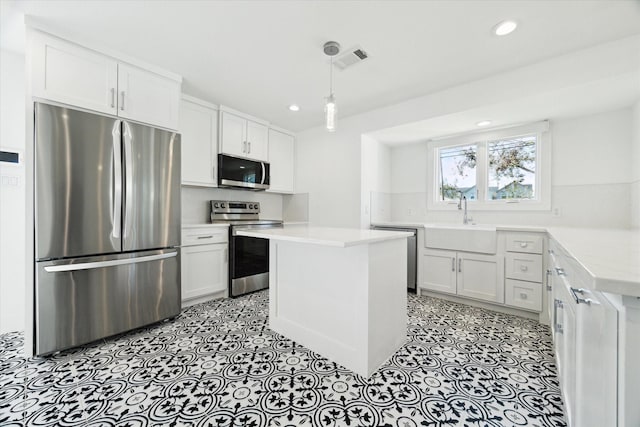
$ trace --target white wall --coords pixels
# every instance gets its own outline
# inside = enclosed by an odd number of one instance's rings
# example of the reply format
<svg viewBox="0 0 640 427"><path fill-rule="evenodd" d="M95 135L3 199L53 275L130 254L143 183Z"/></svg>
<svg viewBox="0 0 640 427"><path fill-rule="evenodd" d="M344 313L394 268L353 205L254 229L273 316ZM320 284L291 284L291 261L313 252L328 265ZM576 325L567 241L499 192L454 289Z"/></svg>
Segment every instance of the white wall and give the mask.
<svg viewBox="0 0 640 427"><path fill-rule="evenodd" d="M0 333L23 330L25 322L25 256L25 165L16 166L0 165L2 180L0 184ZM0 148L18 150L24 155L25 145L25 57L11 52L0 49Z"/></svg>
<svg viewBox="0 0 640 427"><path fill-rule="evenodd" d="M554 216L549 212L478 212L469 204L470 215L478 222L490 223L556 225L595 227L630 227L630 190L632 178L632 165L629 159L632 148L632 108L550 122L552 145L552 209L558 208L561 216ZM426 159L427 147L425 143L395 147L391 149L392 220L414 222L459 222L461 214L453 205L451 211L426 211L426 174L430 173Z"/></svg>
<svg viewBox="0 0 640 427"><path fill-rule="evenodd" d="M338 130L334 133L329 133L323 128L316 128L298 134L296 144L296 192L309 193L309 223L314 225L359 227L360 221L360 183L361 177L360 166L360 151L361 133L356 126L353 130L345 129L342 123L338 123Z"/></svg>
<svg viewBox="0 0 640 427"><path fill-rule="evenodd" d="M631 226L635 228L640 228L640 101L635 104L635 106L632 111L633 121L631 156L630 155L631 167L631 179L632 179L630 191L631 195L631 208L630 212L631 220Z"/></svg>
<svg viewBox="0 0 640 427"><path fill-rule="evenodd" d="M361 206L363 206L361 213L360 226L364 228L368 228L371 221L383 222L391 220L390 204L390 200L389 196L391 184L391 175L390 148L370 137L363 135L361 141ZM371 209L375 206L376 210Z"/></svg>
<svg viewBox="0 0 640 427"><path fill-rule="evenodd" d="M525 100L535 96L538 101L541 96L548 95L547 100L551 104L556 93L567 89L587 91L593 82L606 83L639 71L637 50L640 43L640 37L634 37L575 52L483 79L372 111L340 119L336 133L328 133L321 127L306 130L297 134L296 183L297 191L309 194L309 222L317 225L358 227L365 207L361 205L360 164L362 135L378 130L449 114L472 110L488 105L510 102L516 98Z"/></svg>

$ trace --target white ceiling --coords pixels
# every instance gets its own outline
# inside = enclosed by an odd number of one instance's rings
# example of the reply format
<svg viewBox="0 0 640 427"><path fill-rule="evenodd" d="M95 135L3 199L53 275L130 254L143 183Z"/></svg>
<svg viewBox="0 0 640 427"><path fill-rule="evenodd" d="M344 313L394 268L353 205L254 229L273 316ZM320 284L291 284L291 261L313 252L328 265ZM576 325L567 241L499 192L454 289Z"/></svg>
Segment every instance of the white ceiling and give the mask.
<svg viewBox="0 0 640 427"><path fill-rule="evenodd" d="M516 68L574 50L640 33L640 0L569 1L246 1L28 1L0 0L2 12L2 47L15 50L24 49L20 24L24 14L31 15L39 22L81 42L104 46L182 75L185 93L238 109L294 131L322 124L323 99L328 93L328 62L322 51L323 42L336 39L345 48L360 44L370 55L370 59L347 70L335 72L335 91L341 117L374 109ZM491 28L503 19L516 19L521 25L511 36L499 38L491 34ZM287 110L287 105L296 102L302 110L295 114Z"/></svg>

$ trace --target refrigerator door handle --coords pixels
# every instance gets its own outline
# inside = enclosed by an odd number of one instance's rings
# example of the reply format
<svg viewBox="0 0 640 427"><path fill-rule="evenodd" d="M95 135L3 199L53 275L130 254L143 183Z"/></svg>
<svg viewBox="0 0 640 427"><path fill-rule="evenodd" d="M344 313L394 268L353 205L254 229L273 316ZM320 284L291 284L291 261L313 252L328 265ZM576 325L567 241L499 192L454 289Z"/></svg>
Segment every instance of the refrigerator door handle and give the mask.
<svg viewBox="0 0 640 427"><path fill-rule="evenodd" d="M134 258L130 258L106 261L90 262L84 263L48 266L43 269L47 272L65 272L100 268L146 262L159 260L168 258L177 257L178 252L167 253Z"/></svg>
<svg viewBox="0 0 640 427"><path fill-rule="evenodd" d="M132 157L132 133L129 124L123 121L124 159L125 159L124 170L125 183L124 190L124 206L125 208L123 234L126 239L130 234L132 221L131 217L133 204L132 197L133 181L132 172L133 174Z"/></svg>
<svg viewBox="0 0 640 427"><path fill-rule="evenodd" d="M113 223L112 236L117 239L119 239L121 230L122 220L122 164L121 141L121 121L117 120L114 125L112 130L113 146L113 170L114 174L113 179Z"/></svg>

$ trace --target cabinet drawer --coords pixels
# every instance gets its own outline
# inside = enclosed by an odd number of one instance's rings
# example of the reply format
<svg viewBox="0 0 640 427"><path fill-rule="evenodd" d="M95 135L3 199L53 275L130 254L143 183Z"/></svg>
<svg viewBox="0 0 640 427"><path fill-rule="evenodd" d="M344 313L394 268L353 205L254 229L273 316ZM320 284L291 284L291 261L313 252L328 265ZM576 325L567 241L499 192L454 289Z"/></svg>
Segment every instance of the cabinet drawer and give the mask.
<svg viewBox="0 0 640 427"><path fill-rule="evenodd" d="M534 282L542 282L542 256L534 254L507 253L505 259L505 274L507 278L513 279L524 280Z"/></svg>
<svg viewBox="0 0 640 427"><path fill-rule="evenodd" d="M542 295L541 284L510 279L506 279L505 284L505 302L507 305L539 312L542 308Z"/></svg>
<svg viewBox="0 0 640 427"><path fill-rule="evenodd" d="M227 243L228 239L228 228L223 228L204 227L200 228L195 228L183 229L182 234L182 246L189 246L210 244L217 243Z"/></svg>
<svg viewBox="0 0 640 427"><path fill-rule="evenodd" d="M511 252L542 254L543 244L543 236L538 234L528 233L508 233L506 236L506 251Z"/></svg>

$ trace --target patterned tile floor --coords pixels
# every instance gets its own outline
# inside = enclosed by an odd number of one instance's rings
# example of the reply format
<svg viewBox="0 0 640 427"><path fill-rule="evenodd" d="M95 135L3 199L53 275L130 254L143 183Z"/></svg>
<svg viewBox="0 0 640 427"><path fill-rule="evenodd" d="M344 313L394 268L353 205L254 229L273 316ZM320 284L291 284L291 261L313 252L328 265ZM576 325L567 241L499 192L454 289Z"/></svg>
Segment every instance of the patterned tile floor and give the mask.
<svg viewBox="0 0 640 427"><path fill-rule="evenodd" d="M426 297L409 296L408 341L371 379L362 378L268 329L268 294L263 292L235 299L213 301L186 309L177 319L44 359L25 359L19 355L23 340L21 333L0 334L0 426L197 426L201 427L370 426L564 426L563 410L548 329L534 321Z"/></svg>

